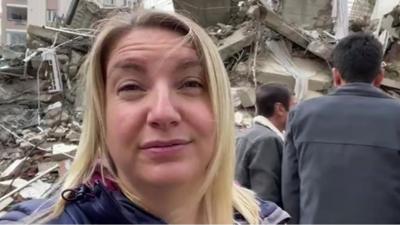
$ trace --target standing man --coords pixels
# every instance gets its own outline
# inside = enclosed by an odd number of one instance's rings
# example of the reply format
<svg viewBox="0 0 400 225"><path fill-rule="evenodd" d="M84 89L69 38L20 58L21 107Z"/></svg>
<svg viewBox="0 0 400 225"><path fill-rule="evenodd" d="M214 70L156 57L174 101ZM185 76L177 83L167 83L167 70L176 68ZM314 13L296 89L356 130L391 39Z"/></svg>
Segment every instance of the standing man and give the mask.
<svg viewBox="0 0 400 225"><path fill-rule="evenodd" d="M327 96L307 101L299 105L290 113L285 148L283 156L282 186L283 192L283 206L293 218L290 222L311 224L344 223L350 224L361 223L380 223L395 224L400 223L400 102L389 97L378 89L383 79L382 60L383 56L382 47L378 40L371 35L362 33L352 35L342 39L334 50L332 56L334 85L338 88L334 92Z"/></svg>
<svg viewBox="0 0 400 225"><path fill-rule="evenodd" d="M256 91L256 111L257 115L254 119L254 126L239 135L236 142L237 150L236 177L237 181L243 186L253 190L260 198L274 202L280 206L282 205L281 194L281 167L283 144L284 137L282 132L285 128L289 109L292 103L292 95L286 87L278 84L268 84L257 87Z"/></svg>

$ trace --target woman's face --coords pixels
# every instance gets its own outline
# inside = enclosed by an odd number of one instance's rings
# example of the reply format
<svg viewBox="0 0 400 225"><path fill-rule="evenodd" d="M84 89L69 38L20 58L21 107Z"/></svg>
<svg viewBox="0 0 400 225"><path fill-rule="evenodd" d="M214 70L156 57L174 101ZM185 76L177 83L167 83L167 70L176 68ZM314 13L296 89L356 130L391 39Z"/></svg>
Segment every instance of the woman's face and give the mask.
<svg viewBox="0 0 400 225"><path fill-rule="evenodd" d="M183 37L177 33L159 28L138 28L120 37L112 47L106 61L106 136L107 146L117 169L119 177L126 183L135 187L139 185L148 186L188 184L205 176L207 166L213 154L215 138L215 126L210 99L208 94L205 73L196 52L191 45L187 44L182 45Z"/></svg>

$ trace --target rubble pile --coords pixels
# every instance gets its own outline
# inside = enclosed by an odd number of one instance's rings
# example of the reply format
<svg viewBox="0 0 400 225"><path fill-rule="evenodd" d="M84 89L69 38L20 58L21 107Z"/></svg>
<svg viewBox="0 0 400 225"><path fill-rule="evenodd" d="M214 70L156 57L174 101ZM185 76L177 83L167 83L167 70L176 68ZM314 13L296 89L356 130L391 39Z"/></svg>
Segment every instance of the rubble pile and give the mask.
<svg viewBox="0 0 400 225"><path fill-rule="evenodd" d="M4 150L0 154L0 212L7 209L11 203L31 198L45 197L57 190L59 178L67 171L77 148L80 137L83 107L79 71L90 46L93 35L92 25L112 12L127 9L109 9L101 8L89 0L73 0L62 27L41 27L28 25L28 47L14 46L1 48L0 71L0 148ZM209 4L220 11L210 14L222 14L198 19L216 43L223 59L231 80L234 105L236 110L235 123L240 128L249 126L252 122L255 101L254 96L255 87L263 83L278 82L287 85L296 95L300 101L326 94L331 88L329 56L346 24L340 23L343 12L337 11L340 1L330 0L317 1L307 0L223 0L219 1L209 0L203 2L187 0L197 8L185 8L187 4L174 5L176 9L182 8L196 16L202 15L198 7ZM376 34L385 46L385 62L386 78L383 83L382 89L395 98L400 98L400 6L396 5L391 11L382 13L373 19L352 20L349 25L350 32L359 31L370 31ZM222 18L218 23L213 21Z"/></svg>
<svg viewBox="0 0 400 225"><path fill-rule="evenodd" d="M303 100L324 95L331 89L331 79L329 63L331 52L339 39L345 23L340 23L342 17L347 14L340 11L342 2L329 0L320 1L270 0L262 0L258 1L236 1L238 6L234 11L243 22L239 24L232 23L231 25L219 24L208 29L219 47L220 53L229 72L233 89L232 89L236 110L236 123L238 127L247 127L251 125L251 118L254 112L254 88L258 85L265 83L276 82L284 84L294 91L298 100ZM352 16L348 24L348 32L366 31L375 33L383 43L385 50L385 70L386 76L381 89L397 99L400 95L400 61L399 52L400 16L399 11L400 5L396 5L391 11L378 16L379 20L368 19L373 11L363 12L358 17ZM383 2L376 3L375 7L379 7ZM366 0L365 4L373 4Z"/></svg>

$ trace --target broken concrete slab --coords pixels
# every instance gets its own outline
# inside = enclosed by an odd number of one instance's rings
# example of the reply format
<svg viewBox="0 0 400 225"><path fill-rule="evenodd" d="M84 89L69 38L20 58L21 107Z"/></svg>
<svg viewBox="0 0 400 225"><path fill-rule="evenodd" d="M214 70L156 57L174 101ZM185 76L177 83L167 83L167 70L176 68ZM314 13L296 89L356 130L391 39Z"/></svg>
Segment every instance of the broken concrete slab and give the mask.
<svg viewBox="0 0 400 225"><path fill-rule="evenodd" d="M311 40L304 34L299 31L299 30L285 22L279 15L268 9L266 9L267 11L265 18L265 24L271 29L280 34L284 36L293 42L306 49L308 45Z"/></svg>
<svg viewBox="0 0 400 225"><path fill-rule="evenodd" d="M43 162L38 164L38 172L40 173L45 171L53 167L59 163L57 162L50 161L48 162Z"/></svg>
<svg viewBox="0 0 400 225"><path fill-rule="evenodd" d="M73 143L78 143L80 138L80 133L77 132L73 130L70 130L65 137L68 140Z"/></svg>
<svg viewBox="0 0 400 225"><path fill-rule="evenodd" d="M67 133L67 130L69 130L61 126L58 127L53 131L49 133L49 136L56 137L56 138L60 138L64 137Z"/></svg>
<svg viewBox="0 0 400 225"><path fill-rule="evenodd" d="M239 105L241 105L246 108L249 107L251 107L255 105L255 92L254 88L250 87L235 87L230 90L232 90L232 94L234 99L238 99L239 103Z"/></svg>
<svg viewBox="0 0 400 225"><path fill-rule="evenodd" d="M333 25L333 21L331 17L332 13L332 9L331 0L317 0L319 1L311 0L304 0L300 1L296 0L286 0L282 2L282 8L281 13L283 18L287 23L292 24L298 27L309 30L321 29L328 30L332 29Z"/></svg>
<svg viewBox="0 0 400 225"><path fill-rule="evenodd" d="M55 166L42 173L38 173L35 177L28 181L25 181L23 185L19 186L15 189L0 197L0 203L4 201L6 199L10 197L19 192L25 188L29 185L37 181L43 177L44 176L58 168L58 165ZM13 182L13 184L16 184L17 180L21 180L22 179L16 179L16 180L10 181L10 183ZM40 196L36 198L40 198L42 196Z"/></svg>
<svg viewBox="0 0 400 225"><path fill-rule="evenodd" d="M19 172L24 163L27 159L28 158L23 158L21 159L16 159L12 164L8 166L6 170L5 170L1 173L0 178L2 179L13 176L14 175Z"/></svg>
<svg viewBox="0 0 400 225"><path fill-rule="evenodd" d="M57 102L56 102L52 104L51 104L46 108L45 113L48 115L45 115L49 118L54 118L54 117L59 115L60 114L62 110L62 106L63 106L61 102L59 101Z"/></svg>
<svg viewBox="0 0 400 225"><path fill-rule="evenodd" d="M307 50L320 57L323 59L328 60L330 57L332 53L335 46L332 44L326 43L320 40L312 40L307 47Z"/></svg>
<svg viewBox="0 0 400 225"><path fill-rule="evenodd" d="M29 142L35 145L36 145L44 141L45 139L45 135L44 133L40 133L38 134L37 134L29 138L28 139Z"/></svg>
<svg viewBox="0 0 400 225"><path fill-rule="evenodd" d="M22 141L19 145L19 148L23 150L28 150L32 148L33 147L32 144L26 141Z"/></svg>
<svg viewBox="0 0 400 225"><path fill-rule="evenodd" d="M82 128L82 126L76 121L72 121L72 123L70 123L71 129L72 129L77 132L80 133Z"/></svg>
<svg viewBox="0 0 400 225"><path fill-rule="evenodd" d="M267 12L265 18L265 23L269 28L282 35L291 41L304 48L308 50L315 55L325 60L329 60L329 54L326 53L330 50L334 48L325 43L317 41L318 45L316 45L315 39L305 33L294 27L285 22L282 18L271 10L270 9L266 9ZM322 46L326 44L328 46Z"/></svg>
<svg viewBox="0 0 400 225"><path fill-rule="evenodd" d="M256 32L251 32L248 30L249 28L245 26L237 30L231 35L221 41L218 48L220 54L223 60L224 60L243 49L244 48L250 45L254 42L256 36Z"/></svg>
<svg viewBox="0 0 400 225"><path fill-rule="evenodd" d="M52 153L47 154L44 156L48 157L54 161L60 161L68 159L73 159L73 157L75 154L77 149L77 145L70 145L62 143L57 143L52 146Z"/></svg>
<svg viewBox="0 0 400 225"><path fill-rule="evenodd" d="M100 8L100 5L96 1L84 0L73 0L66 16L66 23L72 28L88 28L95 22L106 17L108 13L114 9L108 9ZM129 9L124 9L127 10Z"/></svg>
<svg viewBox="0 0 400 225"><path fill-rule="evenodd" d="M239 127L240 128L248 128L252 125L253 121L253 117L252 116L249 112L243 111L237 111L236 113L235 111L234 117L235 121L235 125Z"/></svg>
<svg viewBox="0 0 400 225"><path fill-rule="evenodd" d="M214 25L219 22L224 23L228 22L230 16L231 4L232 4L231 0L204 0L200 1L196 0L173 0L174 7L176 12L180 12L184 14L189 14L190 17L195 19L199 24L205 27L212 25Z"/></svg>
<svg viewBox="0 0 400 225"><path fill-rule="evenodd" d="M20 189L19 193L23 198L28 199L36 199L41 198L41 197L51 186L51 184L46 183L40 180L36 180L36 181L30 183L29 181L19 178L18 178L14 180L9 180L0 182L0 184L5 185L11 185L11 183L14 188ZM1 202L2 203L5 201L10 201L6 199Z"/></svg>
<svg viewBox="0 0 400 225"><path fill-rule="evenodd" d="M294 90L295 80L271 55L265 54L257 58L256 77L258 82L265 83L277 82L286 84L292 90ZM319 91L324 90L331 86L331 78L329 70L326 65L322 63L315 60L308 59L296 57L293 57L293 61L296 66L309 78L308 89L312 91Z"/></svg>
<svg viewBox="0 0 400 225"><path fill-rule="evenodd" d="M52 147L52 153L55 154L61 154L63 153L70 154L77 150L77 145L69 145L62 143L58 143L60 144L54 144Z"/></svg>

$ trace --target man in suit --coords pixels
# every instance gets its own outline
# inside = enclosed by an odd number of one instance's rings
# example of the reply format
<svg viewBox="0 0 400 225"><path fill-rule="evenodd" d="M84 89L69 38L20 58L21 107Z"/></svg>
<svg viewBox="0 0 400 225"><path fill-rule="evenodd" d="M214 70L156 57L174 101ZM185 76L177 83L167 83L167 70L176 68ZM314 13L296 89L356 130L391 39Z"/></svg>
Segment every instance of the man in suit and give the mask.
<svg viewBox="0 0 400 225"><path fill-rule="evenodd" d="M293 103L293 99L291 94L287 88L278 84L266 84L256 88L256 111L257 115L254 119L254 123L251 128L238 135L236 143L237 149L236 176L237 181L243 186L253 190L261 199L272 201L281 206L282 205L281 196L281 167L283 144L283 130L285 129L289 108Z"/></svg>
<svg viewBox="0 0 400 225"><path fill-rule="evenodd" d="M289 115L286 144L284 149L282 175L283 206L292 217L291 223L321 224L332 223L381 223L394 224L400 223L400 102L389 97L378 88L383 80L383 73L382 62L383 56L382 47L378 40L371 35L362 33L349 36L341 40L333 51L332 58L333 83L337 88L334 92L326 96L309 100L297 106Z"/></svg>

